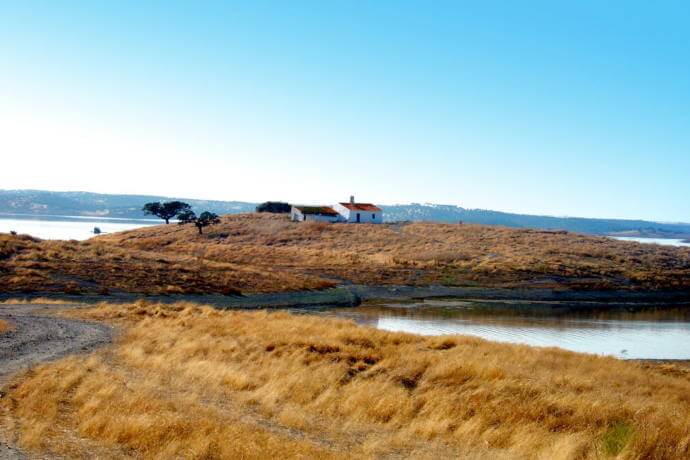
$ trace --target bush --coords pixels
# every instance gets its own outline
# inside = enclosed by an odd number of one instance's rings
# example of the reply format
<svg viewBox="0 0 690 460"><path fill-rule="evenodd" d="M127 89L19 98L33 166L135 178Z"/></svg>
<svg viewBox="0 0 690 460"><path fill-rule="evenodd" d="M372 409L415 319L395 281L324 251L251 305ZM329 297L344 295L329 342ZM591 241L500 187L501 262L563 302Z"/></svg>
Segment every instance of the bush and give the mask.
<svg viewBox="0 0 690 460"><path fill-rule="evenodd" d="M291 205L285 202L277 202L269 201L260 204L256 206L256 212L281 213L290 213L291 209Z"/></svg>

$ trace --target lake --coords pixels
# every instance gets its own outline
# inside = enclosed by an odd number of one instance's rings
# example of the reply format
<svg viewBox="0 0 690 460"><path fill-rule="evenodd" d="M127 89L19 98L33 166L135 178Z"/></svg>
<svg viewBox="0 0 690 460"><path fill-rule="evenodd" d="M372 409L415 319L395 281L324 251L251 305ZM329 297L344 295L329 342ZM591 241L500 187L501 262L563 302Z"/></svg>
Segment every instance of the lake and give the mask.
<svg viewBox="0 0 690 460"><path fill-rule="evenodd" d="M162 220L142 219L130 219L98 218L67 216L42 216L36 219L16 216L0 216L0 233L8 233L13 230L20 234L26 234L43 239L84 240L94 236L94 227L98 227L104 233L110 233L138 228L162 223Z"/></svg>
<svg viewBox="0 0 690 460"><path fill-rule="evenodd" d="M629 241L642 243L649 244L655 244L672 246L681 247L690 247L690 243L686 243L683 239L659 238L633 237L611 237L614 239L622 241Z"/></svg>
<svg viewBox="0 0 690 460"><path fill-rule="evenodd" d="M537 346L554 346L573 351L606 355L629 359L690 359L690 309L661 310L637 312L572 313L553 316L506 311L488 312L492 305L469 301L447 300L427 300L418 303L410 304L366 305L354 308L331 309L326 314L351 319L383 330L405 332L426 335L460 334L480 337L488 340Z"/></svg>

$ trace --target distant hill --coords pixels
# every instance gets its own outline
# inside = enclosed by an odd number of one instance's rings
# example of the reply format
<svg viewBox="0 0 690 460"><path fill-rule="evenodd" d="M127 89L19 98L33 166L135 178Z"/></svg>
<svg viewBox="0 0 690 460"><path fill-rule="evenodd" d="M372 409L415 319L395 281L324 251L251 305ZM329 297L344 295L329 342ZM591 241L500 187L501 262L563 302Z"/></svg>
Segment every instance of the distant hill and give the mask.
<svg viewBox="0 0 690 460"><path fill-rule="evenodd" d="M220 201L188 199L184 198L142 195L121 195L101 194L86 192L57 192L33 190L0 190L0 214L27 214L35 216L80 216L137 219L147 218L141 209L145 203L155 201L164 201L176 199L189 203L195 211L210 210L218 214L230 214L254 211L255 203L232 201Z"/></svg>
<svg viewBox="0 0 690 460"><path fill-rule="evenodd" d="M527 215L477 209L468 209L453 205L445 205L412 203L403 205L381 205L386 221L410 221L461 222L524 228L558 229L591 234L616 234L632 236L647 236L677 238L690 238L690 223L662 223L640 220L602 219ZM256 203L237 201L222 201L189 199L185 198L142 195L114 195L83 192L56 192L33 190L0 190L0 214L15 214L37 216L52 216L56 215L138 219L146 217L141 210L144 203L152 201L161 201L177 199L190 203L195 211L209 210L218 214L233 214L254 211Z"/></svg>
<svg viewBox="0 0 690 460"><path fill-rule="evenodd" d="M522 228L558 229L591 234L618 234L664 237L672 238L690 234L690 223L662 223L640 220L606 219L570 217L560 217L516 214L489 210L475 209L467 209L452 205L420 204L414 203L407 205L382 206L386 220L397 220L455 222L459 221L489 225L498 225Z"/></svg>

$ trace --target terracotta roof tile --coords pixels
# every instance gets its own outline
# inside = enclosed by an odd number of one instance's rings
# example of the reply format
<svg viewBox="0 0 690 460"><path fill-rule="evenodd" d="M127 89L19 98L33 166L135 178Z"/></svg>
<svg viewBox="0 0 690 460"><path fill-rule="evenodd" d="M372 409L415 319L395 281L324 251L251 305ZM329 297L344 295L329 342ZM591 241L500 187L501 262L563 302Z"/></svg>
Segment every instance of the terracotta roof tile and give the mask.
<svg viewBox="0 0 690 460"><path fill-rule="evenodd" d="M370 203L356 203L342 202L341 205L353 211L379 212L382 210L380 208Z"/></svg>

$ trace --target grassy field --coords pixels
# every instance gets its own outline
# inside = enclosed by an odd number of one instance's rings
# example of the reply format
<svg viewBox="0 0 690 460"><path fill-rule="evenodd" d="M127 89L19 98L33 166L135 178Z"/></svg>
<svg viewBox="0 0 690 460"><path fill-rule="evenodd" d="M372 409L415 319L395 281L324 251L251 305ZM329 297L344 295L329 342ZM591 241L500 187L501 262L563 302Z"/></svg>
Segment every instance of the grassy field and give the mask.
<svg viewBox="0 0 690 460"><path fill-rule="evenodd" d="M39 454L110 458L276 458L379 458L542 458L546 459L633 458L689 458L690 449L690 369L668 365L648 365L562 351L496 343L465 337L430 338L363 328L348 321L268 312L224 312L188 304L160 305L143 303L121 306L102 305L94 309L73 311L70 315L116 324L122 330L114 346L85 357L74 357L38 367L16 380L1 403L9 436Z"/></svg>
<svg viewBox="0 0 690 460"><path fill-rule="evenodd" d="M286 217L263 214L223 216L222 223L208 228L201 236L191 226L163 225L97 237L86 242L66 241L40 241L24 236L0 235L0 285L3 292L40 292L44 291L106 293L118 290L154 294L268 292L326 288L343 281L368 284L388 284L539 288L598 290L615 289L690 289L690 249L647 245L568 233L472 225L421 223L374 225L334 225L319 223L291 223Z"/></svg>
<svg viewBox="0 0 690 460"><path fill-rule="evenodd" d="M90 293L107 294L113 291L165 294L200 293L218 293L233 294L241 290L257 292L328 288L333 284L312 276L275 270L270 267L261 268L212 260L200 255L169 252L162 250L140 250L97 239L82 242L76 241L41 241L30 237L0 234L0 292L18 293L62 292L68 294Z"/></svg>

